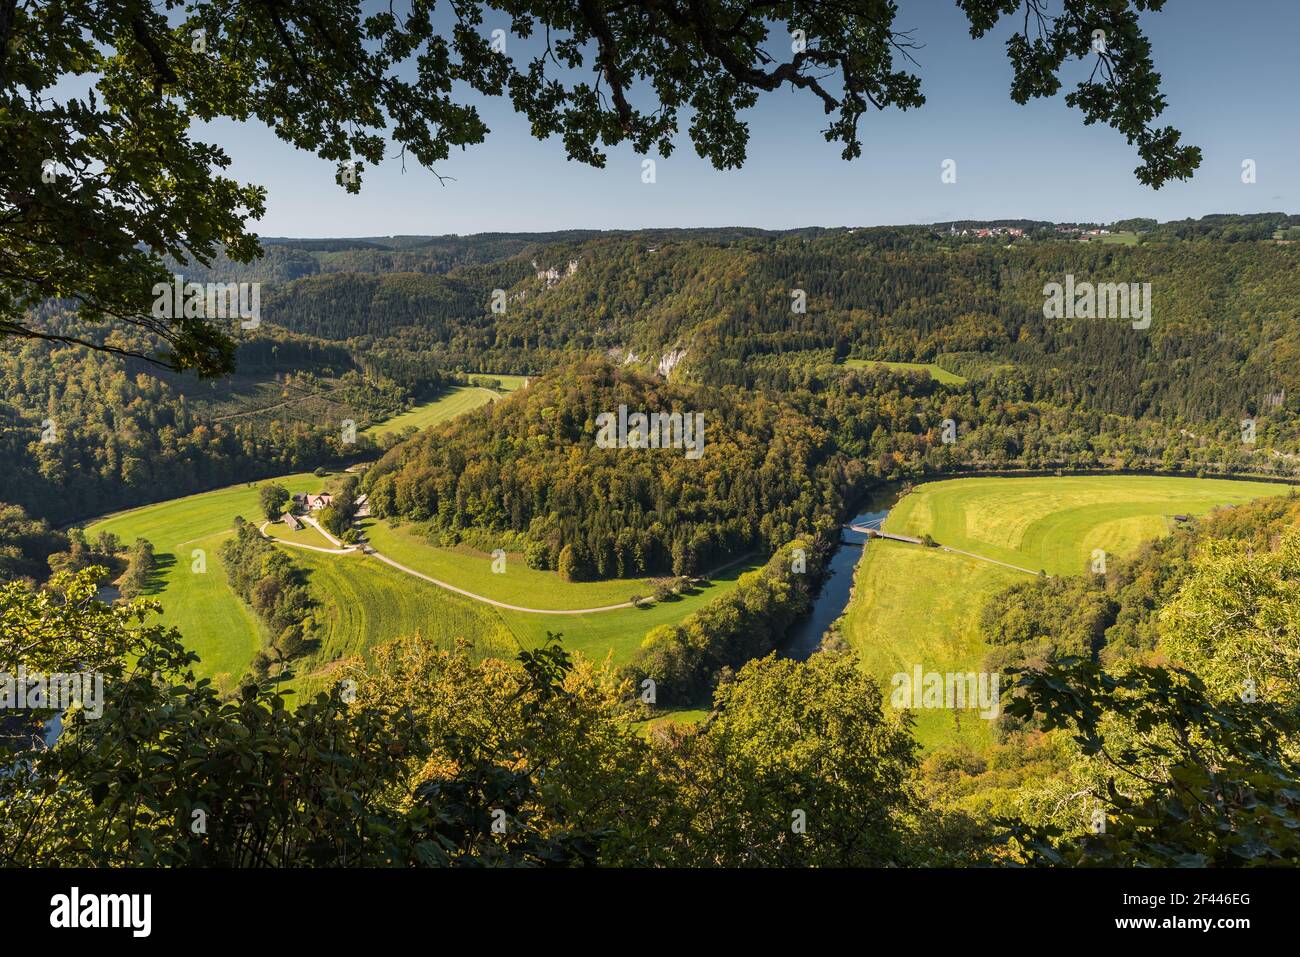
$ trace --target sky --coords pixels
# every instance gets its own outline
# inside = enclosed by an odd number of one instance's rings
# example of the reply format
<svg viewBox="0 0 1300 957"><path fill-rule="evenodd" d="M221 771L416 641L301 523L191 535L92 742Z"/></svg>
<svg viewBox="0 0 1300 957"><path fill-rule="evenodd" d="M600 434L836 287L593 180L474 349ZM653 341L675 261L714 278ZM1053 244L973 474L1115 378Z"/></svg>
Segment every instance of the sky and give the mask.
<svg viewBox="0 0 1300 957"><path fill-rule="evenodd" d="M334 165L285 144L260 123L215 122L195 135L221 144L234 160L228 175L268 188L267 214L250 227L263 236L321 237L739 225L778 229L805 226L860 226L1012 218L1099 222L1139 216L1168 220L1220 212L1300 211L1300 108L1300 0L1170 0L1163 12L1143 17L1168 104L1160 123L1181 129L1184 142L1202 147L1203 163L1192 179L1153 190L1136 181L1137 151L1107 125L1084 126L1080 115L1059 97L1018 106L1007 95L1012 73L1003 48L1012 23L977 41L970 38L967 20L951 0L900 0L896 28L915 28L925 107L863 115L863 157L849 162L820 135L826 118L811 95L786 89L765 96L743 116L751 131L746 167L722 172L697 156L684 128L671 158L656 158L656 182L642 183L642 157L629 148L611 149L605 170L568 161L559 140L537 141L505 100L475 99L491 132L484 142L437 165L446 185L414 163L392 159L366 173L361 195L349 195L334 183ZM1256 161L1257 182L1241 183L1244 159ZM956 183L941 183L942 163L956 161Z"/></svg>

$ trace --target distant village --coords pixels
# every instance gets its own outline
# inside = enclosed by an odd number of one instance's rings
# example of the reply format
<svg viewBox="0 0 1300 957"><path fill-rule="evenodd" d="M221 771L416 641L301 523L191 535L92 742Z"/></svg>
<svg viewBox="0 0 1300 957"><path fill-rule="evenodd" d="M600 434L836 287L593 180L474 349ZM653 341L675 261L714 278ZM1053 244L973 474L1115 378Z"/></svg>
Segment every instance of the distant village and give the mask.
<svg viewBox="0 0 1300 957"><path fill-rule="evenodd" d="M1026 234L1023 229L1016 227L1008 227L1000 226L973 228L965 228L958 230L954 224L950 229L950 235L958 236L982 238L997 236L1005 236L1014 238L1022 237Z"/></svg>
<svg viewBox="0 0 1300 957"><path fill-rule="evenodd" d="M949 230L949 235L978 238L999 237L1019 238L1027 235L1023 228L1008 226L972 227L958 229L954 223ZM1087 227L1076 225L1055 225L1054 230L1058 235L1071 236L1082 238L1111 235L1111 230L1100 227Z"/></svg>

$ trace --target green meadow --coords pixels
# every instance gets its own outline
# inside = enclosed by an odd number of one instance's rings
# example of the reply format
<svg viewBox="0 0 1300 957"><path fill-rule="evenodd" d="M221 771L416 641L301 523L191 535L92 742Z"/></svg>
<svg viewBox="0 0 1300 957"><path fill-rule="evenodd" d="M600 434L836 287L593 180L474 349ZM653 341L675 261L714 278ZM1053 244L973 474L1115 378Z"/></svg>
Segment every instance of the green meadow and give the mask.
<svg viewBox="0 0 1300 957"><path fill-rule="evenodd" d="M945 672L976 670L986 651L979 633L979 615L986 597L1027 577L1023 574L972 558L885 539L869 542L855 573L853 598L841 622L841 632L856 650L868 670L879 679L888 701L891 676L900 672L910 674L918 662L925 671ZM915 711L917 738L927 747L963 743L978 750L993 743L990 724L970 713L924 709Z"/></svg>
<svg viewBox="0 0 1300 957"><path fill-rule="evenodd" d="M679 621L709 601L734 589L741 575L762 565L758 556L721 571L708 584L644 607L571 614L534 614L500 609L445 590L362 554L326 554L290 547L287 552L306 575L317 605L313 612L316 646L298 664L291 686L308 692L321 686L337 660L359 654L397 635L416 633L444 648L466 639L475 654L511 657L521 648L543 643L548 632L562 633L566 648L600 661L609 655L618 664L631 660L649 628ZM141 536L154 544L159 567L146 594L162 603L161 623L178 628L201 661L196 671L224 689L233 688L263 642L262 628L251 610L230 589L218 554L221 543L230 535L235 515L260 523L260 486L276 482L294 491L318 488L323 480L305 472L166 501L108 517L88 526L88 535L109 530L128 543ZM434 548L412 530L372 521L364 523L370 542L382 553L406 566L485 597L529 608L564 610L619 604L651 590L642 578L569 584L552 572L528 569L520 555L507 555L506 574L492 573L492 557L466 548ZM311 526L295 532L278 522L267 525L266 533L280 540L326 548L332 545Z"/></svg>
<svg viewBox="0 0 1300 957"><path fill-rule="evenodd" d="M690 592L644 606L597 613L554 615L541 615L496 609L498 614L521 644L532 647L544 641L547 631L563 633L565 647L599 661L609 655L616 666L631 660L649 630L660 625L677 623L709 602L734 590L742 575L762 567L763 559L756 557L750 561L743 561L711 576L707 585L694 588Z"/></svg>
<svg viewBox="0 0 1300 957"><path fill-rule="evenodd" d="M339 547L327 538L316 528L305 523L303 528L297 530L291 529L280 520L266 525L264 531L266 535L275 539L314 547L331 549Z"/></svg>
<svg viewBox="0 0 1300 957"><path fill-rule="evenodd" d="M646 579L613 579L589 582L566 582L555 572L528 568L521 553L507 553L504 557L504 572L493 572L493 556L462 545L452 548L433 546L410 526L394 526L383 520L365 520L360 524L370 543L380 552L410 568L476 594L525 608L560 610L595 608L628 602L633 595L645 597L650 594L650 585Z"/></svg>
<svg viewBox="0 0 1300 957"><path fill-rule="evenodd" d="M1239 505L1257 498L1289 493L1291 486L1257 482L1142 475L1138 476L1067 476L1012 478L966 478L922 484L903 498L891 511L883 526L885 531L917 537L929 533L938 543L1053 575L1077 574L1090 570L1095 552L1124 556L1132 553L1140 543L1169 532L1177 515L1198 516L1222 505Z"/></svg>
<svg viewBox="0 0 1300 957"><path fill-rule="evenodd" d="M923 372L928 374L937 381L944 384L959 385L963 384L967 381L964 377L948 371L933 363L921 363L899 362L856 359L845 359L844 366L852 368L861 368L875 366L883 367L897 371Z"/></svg>
<svg viewBox="0 0 1300 957"><path fill-rule="evenodd" d="M363 657L374 647L402 635L419 634L424 641L445 650L453 649L458 641L467 641L473 657L513 657L520 649L512 634L488 607L402 573L372 557L361 554L331 555L293 550L294 563L303 570L318 605L313 611L318 646L295 664L295 678L288 684L305 695L321 689L329 680L335 663L347 657Z"/></svg>
<svg viewBox="0 0 1300 957"><path fill-rule="evenodd" d="M500 398L521 387L526 380L524 376L491 374L487 376L501 382L501 392L475 386L454 386L432 401L418 405L409 410L367 428L363 433L374 435L393 432L399 433L407 428L426 429L451 419Z"/></svg>
<svg viewBox="0 0 1300 957"><path fill-rule="evenodd" d="M940 544L1055 575L1084 573L1091 568L1095 549L1120 557L1132 554L1142 542L1168 533L1178 515L1197 516L1217 507L1290 492L1290 486L1254 482L1150 476L1065 476L1057 477L959 479L923 484L899 500L883 524L885 531L917 537L928 533ZM987 650L979 635L979 617L989 596L1029 576L967 555L892 541L870 541L855 572L853 597L841 623L841 632L889 694L891 677L921 664L926 672L977 671ZM922 709L916 714L918 738L928 748L961 742L978 749L992 741L989 723L967 713Z"/></svg>

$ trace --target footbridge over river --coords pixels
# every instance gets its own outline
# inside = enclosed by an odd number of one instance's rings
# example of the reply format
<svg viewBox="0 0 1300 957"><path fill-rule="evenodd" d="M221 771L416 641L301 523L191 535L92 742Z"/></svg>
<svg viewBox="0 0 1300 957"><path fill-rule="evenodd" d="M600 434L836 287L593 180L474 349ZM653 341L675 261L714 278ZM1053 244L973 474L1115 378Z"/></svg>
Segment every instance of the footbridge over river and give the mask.
<svg viewBox="0 0 1300 957"><path fill-rule="evenodd" d="M880 531L879 522L868 522L866 523L850 523L842 525L842 530L856 532L871 537L902 542L917 545L923 544L923 539ZM1042 572L989 557L972 552L936 543L933 545L941 551L965 556L1035 576L1042 574ZM841 538L841 544L856 547L862 547L863 542L856 542Z"/></svg>
<svg viewBox="0 0 1300 957"><path fill-rule="evenodd" d="M883 532L880 527L882 518L873 522L855 523L847 523L842 526L842 530L855 532L863 535L914 544L922 544L922 539ZM860 542L842 540L842 544L861 546Z"/></svg>

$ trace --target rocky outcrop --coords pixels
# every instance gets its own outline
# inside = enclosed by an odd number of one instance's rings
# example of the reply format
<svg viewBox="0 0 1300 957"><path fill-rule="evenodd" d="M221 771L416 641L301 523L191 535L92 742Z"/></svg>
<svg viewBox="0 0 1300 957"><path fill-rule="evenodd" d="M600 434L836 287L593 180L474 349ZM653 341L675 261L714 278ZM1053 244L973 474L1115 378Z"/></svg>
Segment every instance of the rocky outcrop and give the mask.
<svg viewBox="0 0 1300 957"><path fill-rule="evenodd" d="M656 371L661 376L666 379L670 379L673 371L685 357L688 351L685 348L671 350L663 355L659 360Z"/></svg>

